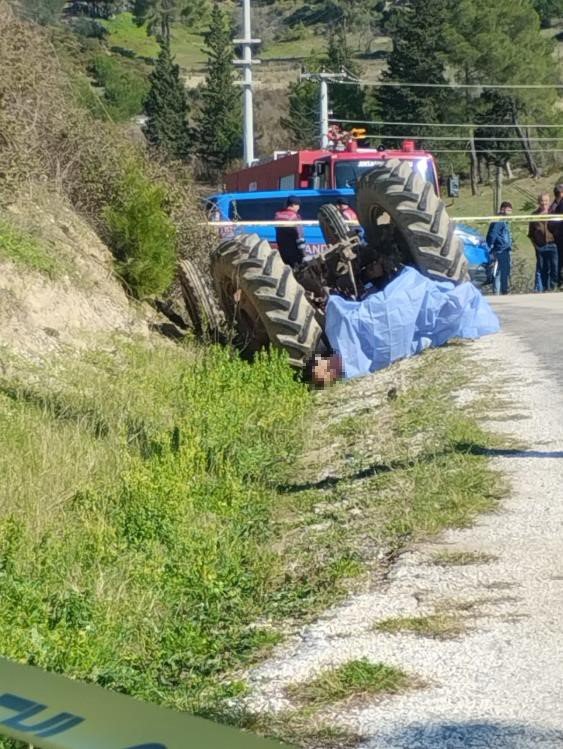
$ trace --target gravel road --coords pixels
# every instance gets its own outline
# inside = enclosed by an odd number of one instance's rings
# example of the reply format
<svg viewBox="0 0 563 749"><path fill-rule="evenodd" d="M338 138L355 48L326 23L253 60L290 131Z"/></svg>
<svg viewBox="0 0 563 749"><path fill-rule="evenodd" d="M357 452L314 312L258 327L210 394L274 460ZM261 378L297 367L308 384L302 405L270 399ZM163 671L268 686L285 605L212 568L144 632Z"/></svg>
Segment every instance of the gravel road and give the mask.
<svg viewBox="0 0 563 749"><path fill-rule="evenodd" d="M494 451L490 460L511 482L510 496L496 513L485 515L470 529L450 531L402 556L392 570L385 588L351 598L305 629L270 660L252 672L253 707L276 711L289 707L283 689L290 683L307 680L320 670L358 657L392 664L421 679L426 686L397 695L345 707L331 714L331 719L364 735L363 749L518 749L563 747L563 295L550 295L504 298L494 302L503 322L503 332L468 346L468 354L484 365L483 387L500 392L513 406L490 415L490 428L514 437L523 448ZM469 614L467 633L454 639L438 640L407 634L385 634L372 631L374 622L390 617L424 615L441 606L457 612L460 606ZM438 566L430 561L437 551L467 551L492 556L493 560L465 566ZM477 393L466 391L458 394L460 404L469 402Z"/></svg>

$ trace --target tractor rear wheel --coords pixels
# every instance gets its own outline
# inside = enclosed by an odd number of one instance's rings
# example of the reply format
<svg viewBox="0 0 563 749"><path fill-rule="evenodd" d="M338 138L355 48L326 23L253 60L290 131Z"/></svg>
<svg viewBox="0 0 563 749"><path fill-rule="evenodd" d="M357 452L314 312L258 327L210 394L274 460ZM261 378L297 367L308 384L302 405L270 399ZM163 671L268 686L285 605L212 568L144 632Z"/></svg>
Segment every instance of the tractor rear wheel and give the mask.
<svg viewBox="0 0 563 749"><path fill-rule="evenodd" d="M224 317L216 302L212 292L201 273L192 261L188 259L182 259L179 265L179 276L184 302L196 334L202 336L218 337L224 325Z"/></svg>
<svg viewBox="0 0 563 749"><path fill-rule="evenodd" d="M346 240L349 238L349 230L341 214L334 204L325 204L320 207L318 214L318 219L320 228L327 245L334 245Z"/></svg>
<svg viewBox="0 0 563 749"><path fill-rule="evenodd" d="M422 271L455 282L468 280L468 270L461 239L454 234L455 226L448 216L445 205L435 193L431 184L423 179L406 161L394 159L382 162L359 180L357 191L357 211L360 223L364 228L367 242L375 247L378 243L382 214L387 213L400 238L401 251L406 255L405 260Z"/></svg>
<svg viewBox="0 0 563 749"><path fill-rule="evenodd" d="M321 334L321 329L315 318L315 311L305 295L305 291L295 278L290 267L284 264L278 251L271 248L268 242L255 236L251 240L236 239L219 247L212 257L211 270L216 290L228 322L232 324L235 332L235 344L246 357L250 358L259 350L271 345L286 351L293 366L301 368L314 353Z"/></svg>

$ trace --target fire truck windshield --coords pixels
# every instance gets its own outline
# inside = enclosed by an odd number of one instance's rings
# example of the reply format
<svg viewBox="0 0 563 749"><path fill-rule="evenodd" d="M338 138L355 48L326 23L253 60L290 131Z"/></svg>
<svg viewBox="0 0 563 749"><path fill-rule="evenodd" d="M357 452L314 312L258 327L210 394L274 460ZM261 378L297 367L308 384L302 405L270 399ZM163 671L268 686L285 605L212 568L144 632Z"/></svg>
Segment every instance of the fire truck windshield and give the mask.
<svg viewBox="0 0 563 749"><path fill-rule="evenodd" d="M335 188L354 188L358 179L365 173L370 171L380 163L381 159L359 159L355 160L337 160L335 163ZM426 181L434 183L434 174L430 160L424 157L415 159L405 159Z"/></svg>

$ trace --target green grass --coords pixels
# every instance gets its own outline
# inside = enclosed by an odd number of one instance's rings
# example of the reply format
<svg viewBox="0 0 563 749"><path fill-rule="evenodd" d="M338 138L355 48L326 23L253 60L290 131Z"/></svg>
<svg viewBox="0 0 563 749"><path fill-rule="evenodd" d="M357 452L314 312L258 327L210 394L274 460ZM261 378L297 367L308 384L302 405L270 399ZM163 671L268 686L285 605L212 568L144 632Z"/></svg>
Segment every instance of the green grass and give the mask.
<svg viewBox="0 0 563 749"><path fill-rule="evenodd" d="M374 625L374 629L380 632L394 634L406 632L415 634L420 636L441 639L447 639L458 636L466 632L467 627L465 622L457 616L446 613L436 613L424 616L402 617L389 618L378 622Z"/></svg>
<svg viewBox="0 0 563 749"><path fill-rule="evenodd" d="M40 373L18 361L3 377L0 399L0 508L0 550L1 590L0 653L5 657L57 671L179 709L205 712L211 704L240 692L240 684L222 675L277 642L277 633L253 625L268 604L276 582L279 561L273 550L270 517L277 498L265 481L284 475L297 447L308 396L281 358L263 358L252 367L225 351L187 352L168 346L126 345L114 340L114 351L90 353L74 364L65 360Z"/></svg>
<svg viewBox="0 0 563 749"><path fill-rule="evenodd" d="M432 564L439 566L465 566L477 564L486 564L494 561L498 558L493 555L482 552L458 551L449 551L445 550L437 553L432 556Z"/></svg>
<svg viewBox="0 0 563 749"><path fill-rule="evenodd" d="M372 388L381 388L383 405L369 411L359 390L357 425L348 410L332 454L311 437L344 400L349 407L355 382L316 395L315 417L305 429L304 418L312 398L278 356L260 358L252 367L224 350L198 350L114 339L76 359L61 358L40 369L19 360L7 361L0 384L0 607L0 654L180 709L246 723L225 701L244 692L238 673L279 640L278 624L290 617L305 621L348 592L356 579L377 558L386 560L412 540L451 525L468 524L479 511L493 507L501 489L479 448L492 440L453 407L450 392L471 376L457 348L431 352L405 367L397 399L388 400L389 381L374 379ZM305 708L382 688L394 690L393 672L360 663L322 677L303 698ZM331 465L332 482L325 486L295 461L304 441L322 448L321 466ZM296 737L301 734L307 715L294 715ZM273 622L266 629L255 625L263 618ZM349 459L352 442L357 452Z"/></svg>
<svg viewBox="0 0 563 749"><path fill-rule="evenodd" d="M316 709L312 707L304 707L299 709L289 710L278 713L244 713L238 716L237 723L238 727L304 749L354 749L362 742L363 737L344 727L332 725L316 715Z"/></svg>
<svg viewBox="0 0 563 749"><path fill-rule="evenodd" d="M148 58L157 58L159 48L154 36L147 35L145 27L136 27L131 12L119 13L111 19L103 22L109 33L108 46L121 48L130 50L138 56ZM187 70L200 67L206 62L206 56L203 50L203 36L189 31L186 27L176 23L172 30L171 39L171 48L178 64L183 68Z"/></svg>
<svg viewBox="0 0 563 749"><path fill-rule="evenodd" d="M117 14L111 19L101 21L107 30L109 35L107 41L109 46L115 46L130 50L139 56L153 58L158 55L159 48L157 43L155 37L147 35L145 26L140 27L135 24L131 13L127 12Z"/></svg>
<svg viewBox="0 0 563 749"><path fill-rule="evenodd" d="M409 687L411 680L406 673L394 667L381 663L374 664L363 659L349 661L341 666L323 671L319 676L306 683L294 684L287 688L288 696L293 700L308 706L319 708L349 698L370 696L384 694L395 694Z"/></svg>
<svg viewBox="0 0 563 749"><path fill-rule="evenodd" d="M302 616L304 612L320 611L348 590L365 569L381 566L413 540L426 538L449 526L468 526L480 512L493 509L505 488L490 467L482 449L495 441L476 424L475 414L460 412L455 406L451 392L468 384L474 373L458 347L439 349L394 369L402 371L398 398L387 398L392 371L372 383L368 393L377 395L377 405L366 409L366 400L357 383L346 383L317 395L315 434L325 436L309 441L316 449L298 465L292 482L280 486L283 498L276 510L282 553L293 560L282 569L283 576L294 581L274 600L274 611L280 616ZM338 410L345 401L347 413L338 418ZM327 418L331 428L323 427Z"/></svg>
<svg viewBox="0 0 563 749"><path fill-rule="evenodd" d="M323 36L319 35L310 35L303 39L297 40L272 42L260 53L260 57L269 60L282 58L283 59L302 59L317 54L322 53L326 48L326 42Z"/></svg>
<svg viewBox="0 0 563 749"><path fill-rule="evenodd" d="M11 221L0 218L0 258L11 261L21 266L47 275L52 278L60 277L66 270L65 263L52 255L50 251L32 234L15 226Z"/></svg>

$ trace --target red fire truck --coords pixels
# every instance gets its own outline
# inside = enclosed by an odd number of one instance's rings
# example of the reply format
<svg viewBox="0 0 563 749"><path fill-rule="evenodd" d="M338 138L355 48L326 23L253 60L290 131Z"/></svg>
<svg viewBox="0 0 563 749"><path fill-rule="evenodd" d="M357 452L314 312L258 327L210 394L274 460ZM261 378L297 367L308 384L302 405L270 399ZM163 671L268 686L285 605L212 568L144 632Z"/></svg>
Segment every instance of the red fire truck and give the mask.
<svg viewBox="0 0 563 749"><path fill-rule="evenodd" d="M345 144L333 149L305 150L293 152L278 152L273 158L228 174L225 179L225 191L230 192L247 192L268 190L329 189L354 187L357 179L365 172L369 171L382 160L396 159L407 160L422 177L433 185L437 194L439 194L437 170L433 157L429 152L417 149L414 141L410 140L403 141L400 149L370 148L359 148L356 141L352 139Z"/></svg>

